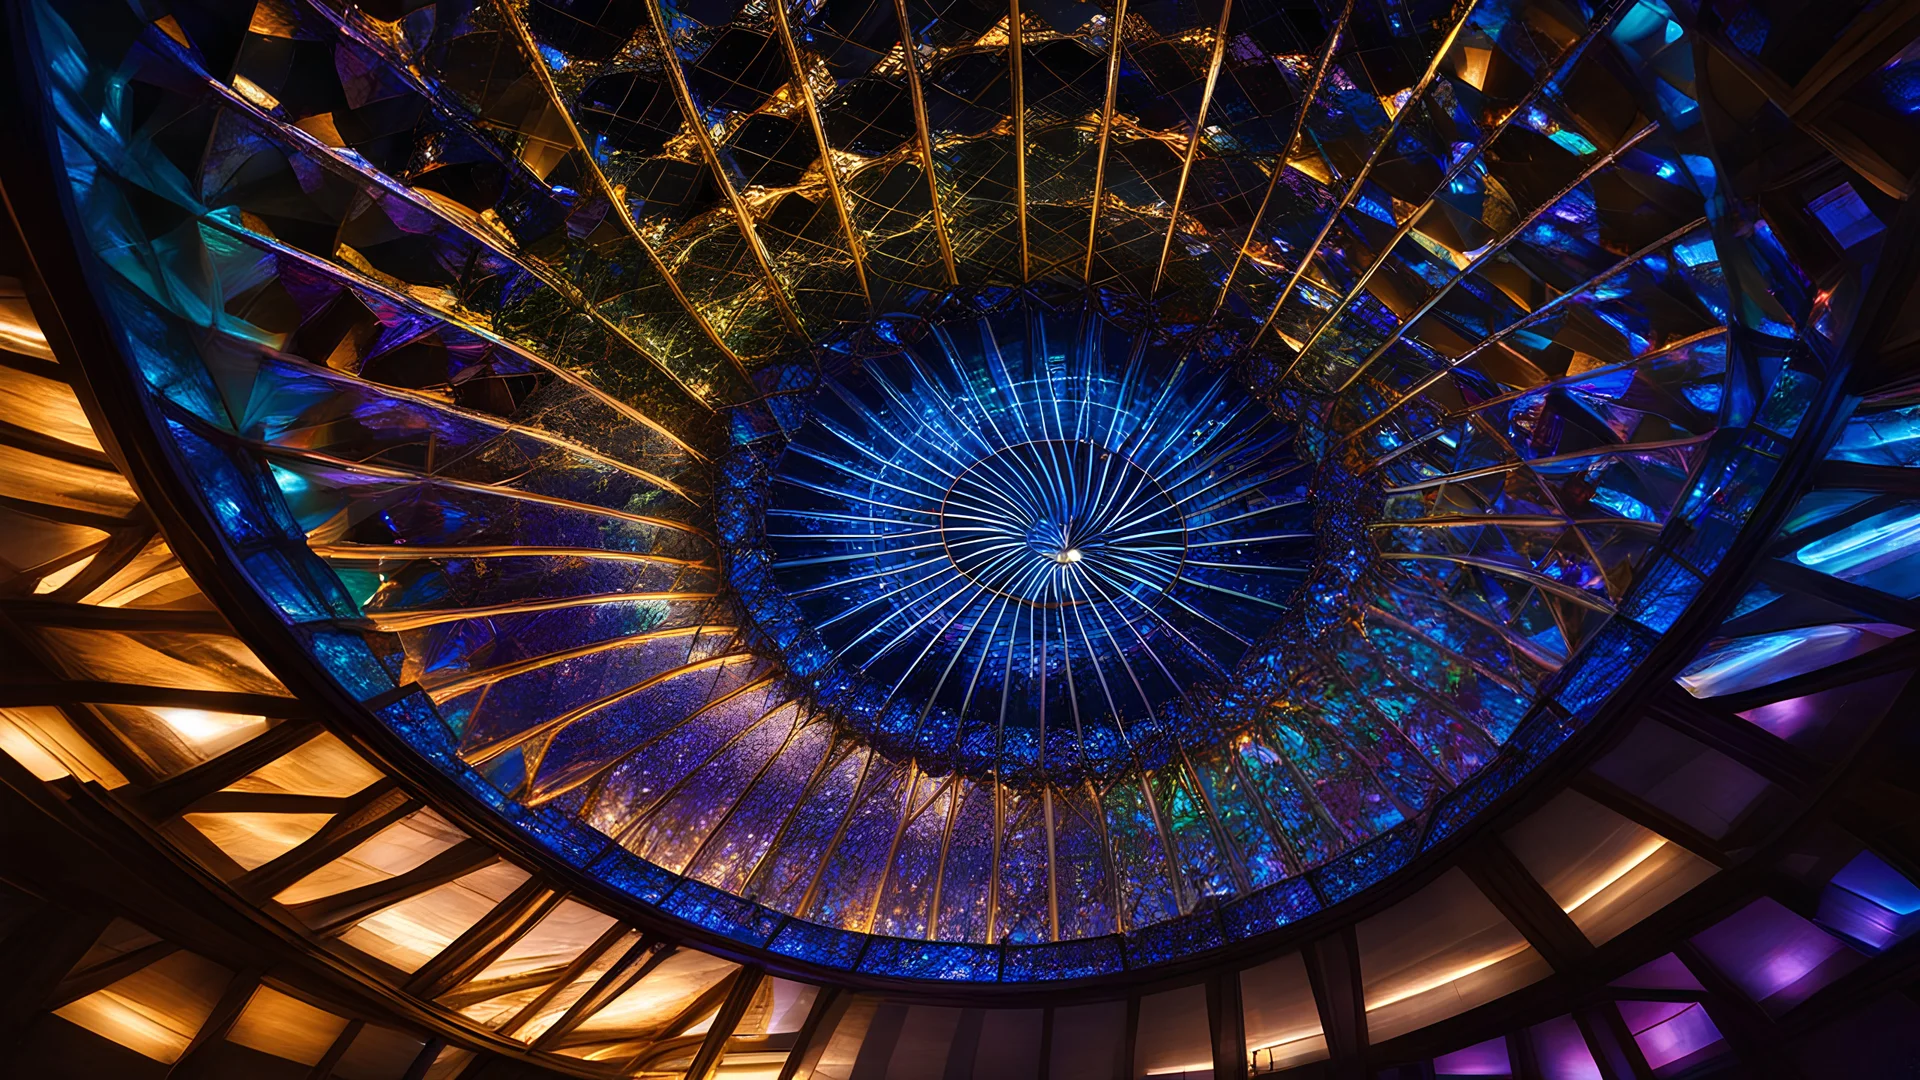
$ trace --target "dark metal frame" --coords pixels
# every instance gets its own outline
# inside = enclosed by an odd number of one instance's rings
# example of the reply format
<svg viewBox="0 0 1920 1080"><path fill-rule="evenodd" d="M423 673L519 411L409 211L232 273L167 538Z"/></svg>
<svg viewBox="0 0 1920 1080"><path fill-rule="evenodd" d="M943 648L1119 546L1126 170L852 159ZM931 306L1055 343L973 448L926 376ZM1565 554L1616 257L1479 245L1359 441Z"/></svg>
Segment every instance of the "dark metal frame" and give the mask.
<svg viewBox="0 0 1920 1080"><path fill-rule="evenodd" d="M78 361L87 378L77 387L91 419L185 565L295 695L294 702L76 683L0 685L0 704L64 704L82 700L187 703L290 717L267 736L138 794L140 814L163 820L321 730L318 716L334 720L360 751L406 779L380 788L352 818L353 835L425 800L480 839L459 861L501 851L644 927L748 965L767 969L826 984L782 1075L791 1074L847 1000L843 986L931 1004L1034 1006L1126 998L1131 1031L1141 995L1207 977L1217 1078L1238 1072L1225 1052L1239 1023L1238 971L1273 957L1303 950L1332 1051L1331 1062L1295 1071L1359 1077L1372 1066L1420 1058L1572 1011L1609 1072L1623 1079L1647 1074L1604 1003L1635 992L1609 991L1606 983L1777 886L1765 857L1834 815L1846 784L1873 771L1867 748L1886 733L1870 733L1847 764L1828 769L1731 715L1741 701L1703 705L1671 691L1671 677L1725 618L1749 573L1760 572L1768 543L1801 492L1817 481L1842 480L1853 472L1818 459L1842 411L1838 377L1800 432L1775 483L1702 595L1579 736L1473 822L1364 895L1241 946L1118 976L1034 986L944 986L862 975L762 954L644 908L524 841L446 778L411 765L406 747L315 670L279 616L231 572L194 492L181 480L94 296L50 155L20 152L48 145L41 104L27 84L29 44L17 3L7 5L15 75L0 88L0 143L16 150L0 159L0 182L35 272L33 306L57 352ZM446 1030L446 1020L230 899L208 874L168 851L142 818L116 809L114 799L70 785L59 805L16 794L31 788L10 762L0 761L0 835L39 837L21 850L48 879L81 895L119 895L153 922L224 956L292 964L371 1014L392 1015L431 1030ZM1353 924L1414 894L1459 864L1554 967L1555 974L1527 990L1373 1047L1367 1041ZM1494 836L1571 784L1725 867L1715 878L1599 949L1590 947ZM1796 813L1734 859L1726 847L1579 773L1648 715L1732 757L1801 799ZM1908 942L1882 954L1770 1025L1683 943L1680 954L1709 987L1703 1000L1748 1066L1774 1072L1780 1040L1807 1030L1863 995L1920 979L1920 943ZM105 919L83 910L48 922L31 952L17 933L0 946L0 960L23 975L0 1000L0 1025L17 1023L61 989L61 981ZM1920 212L1909 202L1886 241L1886 255L1839 359L1843 369L1869 354L1919 265ZM484 920L454 960L414 978L423 985L445 982L529 925L519 908ZM1854 663L1779 684L1811 690L1913 664L1913 651L1893 647ZM295 871L288 865L263 867L237 891L256 896ZM554 1058L498 1036L488 1052L554 1066ZM0 616L74 618L50 605L9 601ZM288 855L303 864L348 840L329 832ZM1920 691L1909 689L1891 715L1920 715ZM707 1069L719 1061L725 1037L699 1048ZM84 846L56 852L51 836L84 839ZM1522 1046L1516 1076L1530 1071Z"/></svg>

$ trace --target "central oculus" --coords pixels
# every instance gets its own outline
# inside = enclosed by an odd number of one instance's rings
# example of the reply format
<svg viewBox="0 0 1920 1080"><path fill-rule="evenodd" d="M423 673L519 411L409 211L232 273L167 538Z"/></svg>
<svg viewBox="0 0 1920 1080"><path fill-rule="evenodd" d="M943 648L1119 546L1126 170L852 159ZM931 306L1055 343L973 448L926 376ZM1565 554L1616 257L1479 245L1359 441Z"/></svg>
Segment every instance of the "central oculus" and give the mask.
<svg viewBox="0 0 1920 1080"><path fill-rule="evenodd" d="M1192 722L1169 723L1201 684L1223 682L1290 604L1315 555L1305 468L1293 453L1294 427L1222 373L1183 361L1178 351L1094 317L1027 313L923 327L921 337L825 386L777 461L762 506L771 580L806 630L787 636L790 669L808 680L818 699L887 749L969 771L1070 781L1164 759L1170 730L1194 731Z"/></svg>
<svg viewBox="0 0 1920 1080"><path fill-rule="evenodd" d="M1187 553L1185 521L1174 501L1150 474L1094 438L1036 440L1009 446L969 466L952 481L941 506L940 530L946 554L962 577L997 595L1040 606L1085 604L1130 597L1142 613L1151 610L1153 600L1178 577Z"/></svg>

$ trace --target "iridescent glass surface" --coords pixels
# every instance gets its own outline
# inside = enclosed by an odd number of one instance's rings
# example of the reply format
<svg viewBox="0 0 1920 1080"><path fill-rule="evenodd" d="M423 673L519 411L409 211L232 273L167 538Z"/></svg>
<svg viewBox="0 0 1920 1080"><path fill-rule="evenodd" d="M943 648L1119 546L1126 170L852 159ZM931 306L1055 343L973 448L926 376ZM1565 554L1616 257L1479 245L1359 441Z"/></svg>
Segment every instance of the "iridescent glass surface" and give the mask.
<svg viewBox="0 0 1920 1080"><path fill-rule="evenodd" d="M1693 93L1692 37L1658 0L1600 7L1539 2L994 6L976 3L671 4L644 0L131 6L88 0L35 6L32 19L75 215L97 260L99 298L232 559L330 674L437 767L564 859L640 901L758 948L888 975L1015 981L1113 972L1257 934L1354 895L1460 827L1577 730L1694 597L1767 487L1786 441L1823 393L1887 204L1869 184L1822 204L1843 252L1817 271L1788 257L1758 205L1727 196ZM1901 575L1873 553L1907 518L1876 503L1876 517L1795 557L1842 576Z"/></svg>

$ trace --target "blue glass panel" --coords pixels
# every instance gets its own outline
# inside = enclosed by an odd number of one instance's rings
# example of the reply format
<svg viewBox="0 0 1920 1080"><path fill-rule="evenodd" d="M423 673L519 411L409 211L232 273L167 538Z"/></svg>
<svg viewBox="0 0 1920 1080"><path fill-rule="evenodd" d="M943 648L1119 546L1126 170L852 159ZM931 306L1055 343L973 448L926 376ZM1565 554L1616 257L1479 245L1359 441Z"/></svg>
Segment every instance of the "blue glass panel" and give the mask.
<svg viewBox="0 0 1920 1080"><path fill-rule="evenodd" d="M771 951L815 963L847 969L855 967L861 952L869 940L865 935L790 919L775 935L767 946Z"/></svg>
<svg viewBox="0 0 1920 1080"><path fill-rule="evenodd" d="M750 902L695 881L683 880L673 893L660 902L663 909L689 922L751 945L764 945L783 924L785 917Z"/></svg>
<svg viewBox="0 0 1920 1080"><path fill-rule="evenodd" d="M1000 953L998 948L983 946L916 941L877 937L870 939L858 968L865 973L898 977L967 982L993 982L999 979Z"/></svg>
<svg viewBox="0 0 1920 1080"><path fill-rule="evenodd" d="M1630 672L1654 648L1657 638L1647 630L1625 620L1615 618L1602 629L1578 664L1563 671L1559 690L1554 699L1571 714L1584 717L1621 686Z"/></svg>
<svg viewBox="0 0 1920 1080"><path fill-rule="evenodd" d="M1803 545L1790 555L1793 561L1839 578L1908 599L1920 596L1920 504L1903 503Z"/></svg>
<svg viewBox="0 0 1920 1080"><path fill-rule="evenodd" d="M1841 623L1812 626L1728 640L1713 641L1675 680L1697 698L1717 697L1771 684L1806 672L1815 671L1869 651L1910 632L1909 628L1878 624Z"/></svg>
<svg viewBox="0 0 1920 1080"><path fill-rule="evenodd" d="M1844 183L1817 197L1808 204L1809 210L1843 248L1850 248L1882 232L1885 227L1861 199L1850 183Z"/></svg>
<svg viewBox="0 0 1920 1080"><path fill-rule="evenodd" d="M1126 961L1130 968L1149 966L1169 959L1219 947L1225 940L1219 916L1214 912L1206 911L1163 922L1125 934Z"/></svg>
<svg viewBox="0 0 1920 1080"><path fill-rule="evenodd" d="M1296 878L1249 895L1227 906L1221 913L1227 937L1236 940L1254 937L1289 924L1319 911L1323 905L1306 879Z"/></svg>
<svg viewBox="0 0 1920 1080"><path fill-rule="evenodd" d="M1001 982L1038 982L1093 977L1123 970L1122 942L1118 937L1108 936L1036 946L1007 946L1002 964Z"/></svg>
<svg viewBox="0 0 1920 1080"><path fill-rule="evenodd" d="M1313 873L1312 877L1329 903L1337 903L1381 880L1401 867L1417 851L1419 840L1418 830L1408 825L1403 825L1333 860Z"/></svg>

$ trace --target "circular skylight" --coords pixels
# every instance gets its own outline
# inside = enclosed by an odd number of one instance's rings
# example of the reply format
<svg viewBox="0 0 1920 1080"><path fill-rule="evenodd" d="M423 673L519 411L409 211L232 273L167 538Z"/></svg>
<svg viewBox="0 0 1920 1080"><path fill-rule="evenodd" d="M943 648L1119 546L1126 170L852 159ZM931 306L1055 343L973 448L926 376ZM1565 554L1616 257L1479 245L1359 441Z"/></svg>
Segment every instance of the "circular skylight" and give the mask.
<svg viewBox="0 0 1920 1080"><path fill-rule="evenodd" d="M887 975L1015 981L1113 973L1259 934L1357 894L1470 820L1570 736L1691 601L1744 522L1821 379L1807 336L1840 332L1759 226L1719 214L1679 24L1650 4L1612 22L1569 7L1514 20L1501 5L1148 7L1118 23L1099 7L655 5L536 2L525 5L266 5L215 33L184 15L141 25L138 48L87 39L44 4L34 24L71 198L105 309L231 565L288 624L288 638L400 743L600 887L756 950Z"/></svg>
<svg viewBox="0 0 1920 1080"><path fill-rule="evenodd" d="M1134 747L1157 737L1166 705L1229 678L1248 651L1287 611L1314 558L1308 468L1293 455L1294 429L1221 373L1086 312L1048 317L1019 304L993 318L919 327L919 340L826 384L765 484L745 493L761 511L777 598L745 588L749 612L792 603L812 630L785 657L817 705L938 767L949 763L977 775L1071 782L1139 766Z"/></svg>

